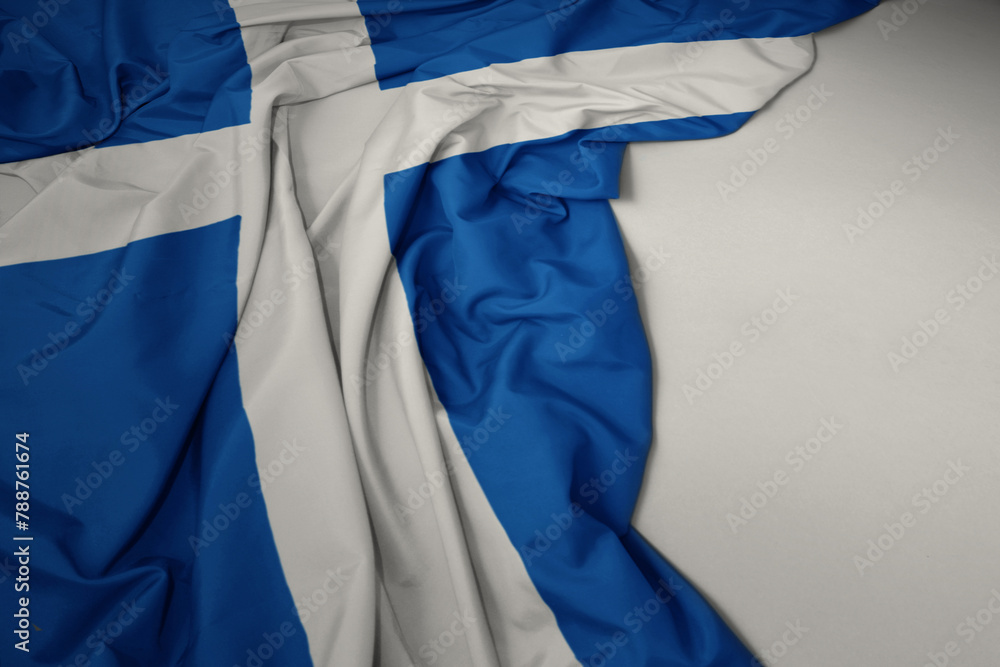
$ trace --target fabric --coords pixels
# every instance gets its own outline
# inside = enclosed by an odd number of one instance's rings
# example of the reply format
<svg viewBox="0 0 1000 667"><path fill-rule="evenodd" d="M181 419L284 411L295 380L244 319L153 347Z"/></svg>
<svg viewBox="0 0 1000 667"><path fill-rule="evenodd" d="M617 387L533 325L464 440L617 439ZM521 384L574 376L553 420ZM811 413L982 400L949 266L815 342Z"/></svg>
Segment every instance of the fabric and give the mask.
<svg viewBox="0 0 1000 667"><path fill-rule="evenodd" d="M867 10L872 1L834 0L800 6L791 2L506 1L210 2L139 3L2 0L0 11L0 292L8 314L0 328L0 422L11 452L0 471L9 539L1 539L0 604L13 632L0 646L2 661L28 665L311 665L712 666L752 664L752 653L694 586L630 526L651 438L651 362L625 250L607 199L617 197L620 162L628 141L707 139L733 131L813 63L812 33Z"/></svg>

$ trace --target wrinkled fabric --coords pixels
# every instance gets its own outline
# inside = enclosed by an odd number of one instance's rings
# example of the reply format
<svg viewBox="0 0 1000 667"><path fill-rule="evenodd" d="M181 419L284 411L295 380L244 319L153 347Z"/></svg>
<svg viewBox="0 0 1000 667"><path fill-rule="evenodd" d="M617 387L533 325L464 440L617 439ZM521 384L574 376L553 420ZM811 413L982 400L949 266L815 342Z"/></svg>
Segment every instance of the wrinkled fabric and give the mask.
<svg viewBox="0 0 1000 667"><path fill-rule="evenodd" d="M628 260L608 199L617 197L622 154L629 141L698 140L733 132L814 61L811 33L865 11L872 2L841 0L800 7L788 2L501 2L222 3L197 0L157 6L5 2L0 11L0 294L13 314L0 328L0 420L15 456L0 469L10 539L1 541L0 604L16 632L0 645L4 662L44 665L669 665L683 667L751 664L752 652L690 582L630 525L651 440L653 371Z"/></svg>

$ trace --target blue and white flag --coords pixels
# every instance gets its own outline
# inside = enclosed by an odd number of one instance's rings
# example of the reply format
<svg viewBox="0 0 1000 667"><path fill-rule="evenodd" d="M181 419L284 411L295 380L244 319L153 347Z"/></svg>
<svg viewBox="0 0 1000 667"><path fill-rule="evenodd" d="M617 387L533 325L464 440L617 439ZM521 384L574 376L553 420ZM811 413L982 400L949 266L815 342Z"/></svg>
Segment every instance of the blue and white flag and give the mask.
<svg viewBox="0 0 1000 667"><path fill-rule="evenodd" d="M651 437L652 362L621 238L608 199L616 197L623 150L629 141L702 139L731 133L814 62L812 33L867 10L874 1L709 0L542 0L299 2L0 0L0 364L0 635L0 664L70 667L187 666L719 667L754 664L751 652L689 582L630 526Z"/></svg>

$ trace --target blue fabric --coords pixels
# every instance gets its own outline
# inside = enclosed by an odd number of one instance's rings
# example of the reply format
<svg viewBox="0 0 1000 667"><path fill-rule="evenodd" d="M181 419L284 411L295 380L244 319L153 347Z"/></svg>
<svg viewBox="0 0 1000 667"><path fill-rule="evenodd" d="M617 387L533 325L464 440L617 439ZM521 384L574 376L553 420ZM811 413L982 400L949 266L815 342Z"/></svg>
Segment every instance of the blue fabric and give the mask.
<svg viewBox="0 0 1000 667"><path fill-rule="evenodd" d="M733 114L602 128L454 157L385 177L388 234L413 315L419 346L435 387L483 490L577 658L586 665L669 666L750 665L750 654L699 594L629 527L651 438L651 363L624 250L608 198L617 196L621 157L627 140L711 137L737 129L750 114ZM646 618L636 611L648 604L658 610Z"/></svg>
<svg viewBox="0 0 1000 667"><path fill-rule="evenodd" d="M825 0L803 3L786 0L686 0L627 2L611 2L607 0L468 0L462 3L449 0L359 0L376 60L376 74L382 88L391 88L486 66L563 53L666 42L681 42L752 37L784 37L808 34L857 15L878 4L877 0Z"/></svg>
<svg viewBox="0 0 1000 667"><path fill-rule="evenodd" d="M169 2L123 2L119 0L1 0L0 13L0 163L66 152L95 144L103 146L142 142L211 130L249 122L251 75L235 13L221 0L173 0Z"/></svg>
<svg viewBox="0 0 1000 667"><path fill-rule="evenodd" d="M13 665L121 667L136 665L247 665L250 654L275 654L269 664L310 665L307 642L281 568L256 474L253 437L242 404L235 350L224 339L236 329L236 273L240 220L234 218L202 228L136 241L123 248L83 256L0 268L0 296L13 315L0 324L0 428L7 452L0 470L0 515L2 519L0 605L7 620L0 662ZM30 449L28 531L15 530L15 434L27 430ZM31 654L14 649L13 618L21 595L30 599ZM30 589L15 593L16 549L27 544L30 551ZM31 542L12 542L11 534L34 536Z"/></svg>

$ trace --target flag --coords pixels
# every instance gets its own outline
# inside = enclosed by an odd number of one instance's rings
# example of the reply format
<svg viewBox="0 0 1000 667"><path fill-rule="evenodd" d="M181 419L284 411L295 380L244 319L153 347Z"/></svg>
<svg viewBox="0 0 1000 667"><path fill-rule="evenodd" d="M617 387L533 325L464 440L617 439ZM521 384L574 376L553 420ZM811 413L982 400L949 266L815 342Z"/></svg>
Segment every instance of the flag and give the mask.
<svg viewBox="0 0 1000 667"><path fill-rule="evenodd" d="M0 10L0 291L6 314L0 333L3 458L0 615L8 620L0 650L3 663L54 666L194 665L199 666L720 666L756 664L751 652L695 587L630 525L651 440L652 365L626 255L611 208L627 142L706 139L733 132L814 62L812 33L873 7L865 0L672 2L572 0L261 2L191 0L151 3L5 0Z"/></svg>

